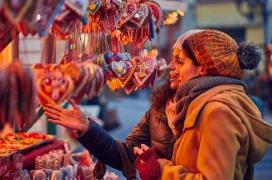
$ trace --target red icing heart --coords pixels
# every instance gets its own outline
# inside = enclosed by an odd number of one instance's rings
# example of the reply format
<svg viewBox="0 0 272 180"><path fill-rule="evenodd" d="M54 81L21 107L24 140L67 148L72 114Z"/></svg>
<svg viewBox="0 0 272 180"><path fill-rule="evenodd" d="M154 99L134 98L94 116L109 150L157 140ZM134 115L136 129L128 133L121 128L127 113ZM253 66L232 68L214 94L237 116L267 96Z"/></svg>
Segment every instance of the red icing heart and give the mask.
<svg viewBox="0 0 272 180"><path fill-rule="evenodd" d="M154 71L156 67L156 60L154 58L148 57L143 58L139 56L135 56L132 60L133 61L136 63L136 68L134 73L134 77L135 83L140 89L144 84L145 86L146 82L152 74Z"/></svg>
<svg viewBox="0 0 272 180"><path fill-rule="evenodd" d="M41 105L45 106L45 105L49 103L52 104L61 104L70 94L73 90L74 86L73 82L70 77L64 75L60 72L58 71L54 71L47 75L46 75L42 78L38 79L38 84L37 89L38 87L38 94L40 101Z"/></svg>

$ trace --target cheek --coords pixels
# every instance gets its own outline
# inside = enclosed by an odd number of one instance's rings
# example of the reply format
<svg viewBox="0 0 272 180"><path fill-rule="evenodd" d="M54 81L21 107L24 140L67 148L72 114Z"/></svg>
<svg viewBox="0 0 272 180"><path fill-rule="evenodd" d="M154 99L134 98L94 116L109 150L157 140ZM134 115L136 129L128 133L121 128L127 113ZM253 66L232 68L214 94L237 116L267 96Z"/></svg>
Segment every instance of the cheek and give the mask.
<svg viewBox="0 0 272 180"><path fill-rule="evenodd" d="M179 81L181 81L183 82L187 79L189 72L190 71L186 70L188 69L183 67L179 69L179 79L178 77Z"/></svg>
<svg viewBox="0 0 272 180"><path fill-rule="evenodd" d="M181 68L179 74L179 81L183 82L183 83L197 76L198 76L198 74L195 68L187 68L183 67L185 68Z"/></svg>

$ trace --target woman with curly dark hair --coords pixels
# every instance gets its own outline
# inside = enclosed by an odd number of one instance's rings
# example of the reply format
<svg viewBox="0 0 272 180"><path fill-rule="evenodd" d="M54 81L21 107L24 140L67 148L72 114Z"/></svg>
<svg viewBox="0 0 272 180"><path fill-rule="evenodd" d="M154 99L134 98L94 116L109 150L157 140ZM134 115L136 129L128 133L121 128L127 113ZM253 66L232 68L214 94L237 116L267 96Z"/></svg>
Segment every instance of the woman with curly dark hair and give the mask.
<svg viewBox="0 0 272 180"><path fill-rule="evenodd" d="M49 118L51 122L62 125L78 133L77 140L95 156L99 161L111 166L116 169L121 170L127 179L131 179L136 178L136 171L133 164L136 157L134 154L134 147L138 147L142 144L145 144L151 147L156 147L165 154L166 158L171 159L175 138L170 128L169 129L167 118L165 112L165 106L168 100L172 98L175 93L175 91L170 88L170 83L169 81L154 90L151 96L151 107L144 115L128 135L125 142L120 142L112 138L103 128L96 124L93 117L85 117L71 99L70 102L74 109L69 110L53 105L44 106L45 113Z"/></svg>

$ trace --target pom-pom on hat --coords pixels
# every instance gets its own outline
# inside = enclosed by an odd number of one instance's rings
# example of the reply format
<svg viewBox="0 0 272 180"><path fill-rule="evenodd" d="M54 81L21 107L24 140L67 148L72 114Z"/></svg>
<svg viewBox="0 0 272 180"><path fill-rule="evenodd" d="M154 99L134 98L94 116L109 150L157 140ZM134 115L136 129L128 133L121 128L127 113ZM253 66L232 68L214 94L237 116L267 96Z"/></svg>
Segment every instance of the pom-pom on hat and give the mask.
<svg viewBox="0 0 272 180"><path fill-rule="evenodd" d="M208 74L213 75L218 75L232 77L239 79L242 79L243 75L243 69L251 70L257 68L258 64L261 59L261 55L260 51L253 43L247 44L242 43L238 45L235 40L225 33L217 30L205 29L201 30L191 30L187 32L183 35L179 37L173 47L181 49L186 45L190 50L197 61L204 69Z"/></svg>

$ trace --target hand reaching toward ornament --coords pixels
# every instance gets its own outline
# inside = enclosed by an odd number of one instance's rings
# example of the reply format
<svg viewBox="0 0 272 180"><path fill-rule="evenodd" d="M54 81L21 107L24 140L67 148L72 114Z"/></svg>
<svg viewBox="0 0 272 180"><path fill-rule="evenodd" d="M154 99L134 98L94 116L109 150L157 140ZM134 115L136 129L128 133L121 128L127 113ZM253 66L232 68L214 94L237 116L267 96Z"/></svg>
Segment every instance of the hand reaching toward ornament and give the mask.
<svg viewBox="0 0 272 180"><path fill-rule="evenodd" d="M88 119L86 119L84 115L77 106L73 100L69 99L68 98L68 102L72 105L72 109L66 109L54 104L48 104L43 108L44 110L45 115L48 116L48 121L53 123L61 125L71 130L75 130L79 132L81 134L83 134L88 131L89 123Z"/></svg>

